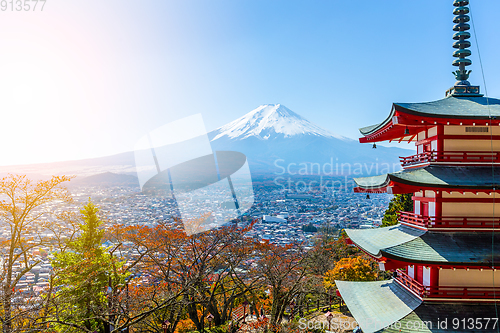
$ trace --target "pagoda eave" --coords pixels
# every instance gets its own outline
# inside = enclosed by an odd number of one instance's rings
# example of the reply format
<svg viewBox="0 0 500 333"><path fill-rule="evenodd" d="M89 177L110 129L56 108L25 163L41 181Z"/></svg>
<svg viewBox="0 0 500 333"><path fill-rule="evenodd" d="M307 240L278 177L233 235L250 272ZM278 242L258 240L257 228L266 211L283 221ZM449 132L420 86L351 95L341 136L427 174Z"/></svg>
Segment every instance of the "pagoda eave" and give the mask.
<svg viewBox="0 0 500 333"><path fill-rule="evenodd" d="M424 301L394 279L386 281L364 282L358 282L336 281L341 295L357 322L366 333L397 333L434 332L442 333L447 332L491 332L496 331L491 322L491 318L498 318L495 305L487 302L496 301L492 299L470 299L464 298L454 299L452 303L449 298L428 298ZM475 322L480 322L484 329L471 330L464 326L458 327L457 323L467 322L468 318L478 318ZM447 322L446 328L442 323ZM489 326L485 326L488 321Z"/></svg>
<svg viewBox="0 0 500 333"><path fill-rule="evenodd" d="M353 189L355 193L380 194L380 193L395 194L402 194L418 192L423 190L437 192L443 192L450 193L457 192L462 194L467 192L476 194L479 193L484 193L488 194L495 193L500 193L500 190L493 190L493 186L481 188L477 187L464 187L456 186L438 187L424 184L420 183L414 184L408 184L396 182L392 182L385 186L377 188L364 188L360 186L356 187Z"/></svg>
<svg viewBox="0 0 500 333"><path fill-rule="evenodd" d="M425 231L402 225L372 229L345 229L347 235L356 246L379 261L393 261L396 268L400 263L419 264L427 266L444 267L468 267L485 268L500 265L500 257L491 257L492 246L500 249L500 234L493 232L461 233L430 231ZM418 248L418 254L414 251Z"/></svg>
<svg viewBox="0 0 500 333"><path fill-rule="evenodd" d="M450 97L433 102L423 103L407 103L393 104L389 117L382 123L359 129L364 136L358 140L362 143L389 141L408 142L416 141L416 137L419 132L433 126L440 125L475 126L500 126L500 100L481 97ZM435 107L440 112L433 112Z"/></svg>
<svg viewBox="0 0 500 333"><path fill-rule="evenodd" d="M431 261L424 260L412 259L390 254L385 251L381 250L380 253L380 259L376 261L383 261L389 265L386 266L386 270L391 270L413 264L420 265L427 267L434 267L442 269L458 269L467 270L471 269L482 270L492 270L492 263L484 262L478 262L474 263L472 262L464 263L459 261L455 262ZM493 263L496 265L500 264L500 262Z"/></svg>
<svg viewBox="0 0 500 333"><path fill-rule="evenodd" d="M353 189L357 193L382 193L399 194L417 192L423 190L453 192L490 193L499 191L500 187L500 183L492 183L491 174L500 174L500 167L496 166L486 166L480 167L467 165L458 167L454 167L438 165L430 165L420 168L410 169L378 176L358 178L353 178L357 186Z"/></svg>
<svg viewBox="0 0 500 333"><path fill-rule="evenodd" d="M415 296L409 291L392 280L387 281L360 282L335 281L342 298L343 298L357 322L365 333L370 333L378 332L383 329L409 315L422 304L422 300Z"/></svg>

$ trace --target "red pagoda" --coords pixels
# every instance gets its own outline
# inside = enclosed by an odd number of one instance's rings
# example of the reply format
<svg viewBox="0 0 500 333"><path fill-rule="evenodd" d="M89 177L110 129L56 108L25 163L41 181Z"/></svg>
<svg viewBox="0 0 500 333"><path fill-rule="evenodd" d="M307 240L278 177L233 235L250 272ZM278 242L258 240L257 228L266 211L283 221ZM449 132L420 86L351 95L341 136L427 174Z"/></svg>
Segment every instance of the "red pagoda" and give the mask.
<svg viewBox="0 0 500 333"><path fill-rule="evenodd" d="M414 207L412 212L399 212L398 225L374 229L345 230L351 242L378 261L381 269L393 272L393 280L370 282L336 282L340 293L363 332L500 332L496 300L500 293L500 273L496 268L500 262L500 100L483 96L478 86L473 86L468 82L470 59L470 33L468 0L454 0L454 65L459 68L454 72L457 82L447 91L444 99L423 103L394 103L388 117L382 123L360 129L362 144L382 141L415 142L417 155L401 158L403 170L385 175L355 179L357 186L354 192L367 193L413 194Z"/></svg>

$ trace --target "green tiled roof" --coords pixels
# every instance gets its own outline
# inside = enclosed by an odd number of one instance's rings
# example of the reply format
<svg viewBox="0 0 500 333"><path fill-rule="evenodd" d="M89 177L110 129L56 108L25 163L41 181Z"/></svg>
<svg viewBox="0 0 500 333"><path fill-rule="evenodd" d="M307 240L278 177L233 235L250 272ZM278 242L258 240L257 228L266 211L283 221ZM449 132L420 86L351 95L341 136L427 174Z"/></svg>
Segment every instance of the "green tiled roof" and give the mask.
<svg viewBox="0 0 500 333"><path fill-rule="evenodd" d="M495 264L500 264L500 233L482 232L444 232L424 231L401 225L388 227L372 229L347 229L346 233L355 244L370 254L376 257L380 256L413 263L440 264L484 265L492 265L492 238L495 245L493 251L497 254L494 258Z"/></svg>
<svg viewBox="0 0 500 333"><path fill-rule="evenodd" d="M489 321L489 326L485 327L487 321L483 318L499 318L495 309L495 305L482 303L478 304L450 303L426 303L424 302L412 312L391 326L376 333L449 333L453 332L460 333L497 332L498 325L493 329L494 320ZM474 319L474 324L473 329L468 329L469 322L469 318ZM479 324L482 324L482 328L478 330ZM442 322L446 320L447 326ZM438 326L438 322L443 323ZM464 323L463 319L465 319L465 330Z"/></svg>
<svg viewBox="0 0 500 333"><path fill-rule="evenodd" d="M391 279L387 281L359 282L335 281L343 299L364 333L445 333L456 332L460 333L495 332L500 322L497 322L495 330L493 328L494 320L490 320L487 327L485 318L499 318L494 304L486 303L441 303L435 302L429 303L423 302ZM470 322L469 318L474 318L474 327L469 329ZM478 328L481 322L482 328Z"/></svg>
<svg viewBox="0 0 500 333"><path fill-rule="evenodd" d="M417 238L425 233L424 231L409 227L400 225L373 229L347 229L346 232L350 239L356 243L356 245L360 247L367 252L374 256L379 256L381 250L409 242Z"/></svg>
<svg viewBox="0 0 500 333"><path fill-rule="evenodd" d="M395 108L398 109L404 108L408 113L417 114L434 117L457 118L465 119L465 118L488 119L491 111L491 116L500 116L500 99L481 97L453 97L451 96L440 100L430 102L418 103L395 103Z"/></svg>
<svg viewBox="0 0 500 333"><path fill-rule="evenodd" d="M491 232L435 232L429 231L419 237L405 243L385 248L381 250L381 254L386 257L418 263L439 264L445 263L452 264L491 265L492 261L492 236L494 241L495 264L500 263L500 235L497 231L493 236Z"/></svg>
<svg viewBox="0 0 500 333"><path fill-rule="evenodd" d="M384 121L385 122L381 123L365 127L359 129L360 132L364 135L371 133L373 130L379 127L386 122ZM392 118L392 114L391 112L391 116Z"/></svg>
<svg viewBox="0 0 500 333"><path fill-rule="evenodd" d="M365 127L360 129L361 134L366 135L370 134L381 128L391 121L393 115L396 110L415 115L420 115L426 117L469 119L488 119L490 114L495 117L500 116L500 99L481 97L458 97L450 96L443 99L431 102L417 103L394 103L393 107L389 116L381 123L374 125Z"/></svg>
<svg viewBox="0 0 500 333"><path fill-rule="evenodd" d="M389 178L387 174L385 175L381 175L368 177L358 178L354 178L355 183L359 186L366 189L377 188L379 188L387 186L389 182Z"/></svg>
<svg viewBox="0 0 500 333"><path fill-rule="evenodd" d="M495 167L493 173L491 166L447 166L431 165L422 168L414 169L410 169L379 176L359 178L354 178L355 183L360 187L364 189L372 189L383 188L391 181L411 185L416 185L426 187L433 187L450 188L465 189L469 188L474 189L489 189L500 186L500 167Z"/></svg>
<svg viewBox="0 0 500 333"><path fill-rule="evenodd" d="M405 317L418 307L423 302L392 280L368 282L358 282L336 281L335 282L343 299L354 317L364 333L371 333L376 332L384 328Z"/></svg>

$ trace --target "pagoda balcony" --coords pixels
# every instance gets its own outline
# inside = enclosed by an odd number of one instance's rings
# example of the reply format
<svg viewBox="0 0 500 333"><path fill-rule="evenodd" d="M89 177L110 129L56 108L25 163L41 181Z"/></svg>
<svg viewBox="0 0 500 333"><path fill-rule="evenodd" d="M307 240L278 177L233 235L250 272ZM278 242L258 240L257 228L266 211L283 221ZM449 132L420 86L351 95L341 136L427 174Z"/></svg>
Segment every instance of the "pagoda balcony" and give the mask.
<svg viewBox="0 0 500 333"><path fill-rule="evenodd" d="M423 299L424 296L426 292L426 287L408 275L403 271L398 269L395 272L394 278L397 282L403 286L408 289L422 299Z"/></svg>
<svg viewBox="0 0 500 333"><path fill-rule="evenodd" d="M402 224L421 229L422 228L430 229L443 228L458 228L481 229L487 229L500 228L500 217L491 218L493 217L464 217L456 216L430 217L404 211L400 211L398 214L398 221Z"/></svg>
<svg viewBox="0 0 500 333"><path fill-rule="evenodd" d="M426 152L406 157L400 157L400 162L404 168L416 166L421 164L432 163L500 163L500 152L473 152L469 151L463 152L459 151L455 152L447 151L433 151L431 152Z"/></svg>
<svg viewBox="0 0 500 333"><path fill-rule="evenodd" d="M423 300L442 299L459 300L464 299L481 301L492 300L498 296L500 292L500 288L486 287L471 287L449 286L425 286L401 270L397 270L394 279L401 285L415 294Z"/></svg>

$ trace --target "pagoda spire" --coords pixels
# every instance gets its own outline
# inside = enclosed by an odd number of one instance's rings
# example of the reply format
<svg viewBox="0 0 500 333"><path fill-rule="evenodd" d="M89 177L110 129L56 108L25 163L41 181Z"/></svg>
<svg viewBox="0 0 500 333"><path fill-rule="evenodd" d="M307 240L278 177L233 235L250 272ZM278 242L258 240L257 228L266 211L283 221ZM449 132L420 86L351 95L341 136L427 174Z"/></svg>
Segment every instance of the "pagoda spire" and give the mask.
<svg viewBox="0 0 500 333"><path fill-rule="evenodd" d="M468 4L469 6L469 0L455 0L453 4L456 7L453 12L455 16L452 22L456 23L452 29L457 32L453 35L453 39L457 41L453 43L453 48L457 49L452 55L458 59L454 60L452 64L459 67L458 71L453 72L457 81L455 85L464 85L468 86L471 84L467 81L471 71L466 70L466 66L472 65L472 61L466 57L471 56L471 52L468 48L472 45L468 40L471 34L467 31L470 29L470 25L467 23L470 19L468 15L469 11Z"/></svg>
<svg viewBox="0 0 500 333"><path fill-rule="evenodd" d="M453 52L453 56L456 58L451 64L459 68L453 72L457 81L453 87L447 91L446 96L450 95L457 96L464 95L468 96L473 95L479 95L479 86L471 86L468 80L471 70L467 70L466 67L471 65L472 61L468 58L471 54L470 48L471 44L469 40L471 36L468 30L470 30L470 25L466 22L470 22L469 11L469 0L454 0L453 4L455 7L453 11L454 16L453 21L456 24L452 27L455 32L453 36L454 41L453 48L457 49Z"/></svg>

